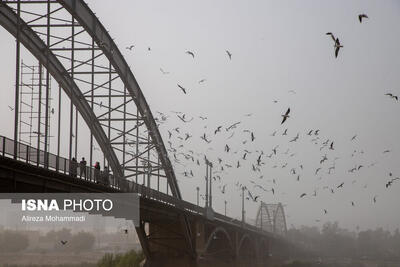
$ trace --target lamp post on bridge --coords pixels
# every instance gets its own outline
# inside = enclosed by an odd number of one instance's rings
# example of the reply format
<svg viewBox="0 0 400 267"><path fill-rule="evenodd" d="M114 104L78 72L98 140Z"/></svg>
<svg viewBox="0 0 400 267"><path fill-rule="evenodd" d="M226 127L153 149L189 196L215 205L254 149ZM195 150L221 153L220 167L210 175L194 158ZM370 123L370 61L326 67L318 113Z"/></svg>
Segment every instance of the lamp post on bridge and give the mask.
<svg viewBox="0 0 400 267"><path fill-rule="evenodd" d="M227 211L226 213L227 210L226 208L227 206L227 202L225 199L224 204L225 204L224 213L225 217L227 215Z"/></svg>
<svg viewBox="0 0 400 267"><path fill-rule="evenodd" d="M198 186L196 187L197 193L197 206L199 206L199 192L200 188Z"/></svg>
<svg viewBox="0 0 400 267"><path fill-rule="evenodd" d="M242 227L244 226L245 220L245 215L244 204L244 200L245 186L242 186Z"/></svg>
<svg viewBox="0 0 400 267"><path fill-rule="evenodd" d="M205 156L206 170L206 202L205 209L206 217L211 220L215 219L214 218L214 213L212 209L212 164ZM209 182L208 184L208 180L210 180Z"/></svg>
<svg viewBox="0 0 400 267"><path fill-rule="evenodd" d="M205 207L208 208L208 165L206 160L206 178L205 176L206 181L206 185L205 200Z"/></svg>
<svg viewBox="0 0 400 267"><path fill-rule="evenodd" d="M262 233L263 229L263 215L262 211L263 207L262 209L263 205L263 201L261 201L260 212L260 228Z"/></svg>
<svg viewBox="0 0 400 267"><path fill-rule="evenodd" d="M209 205L212 210L212 181L213 177L212 176L212 163L210 162L208 162L209 166L210 174L209 172L210 186L209 201Z"/></svg>

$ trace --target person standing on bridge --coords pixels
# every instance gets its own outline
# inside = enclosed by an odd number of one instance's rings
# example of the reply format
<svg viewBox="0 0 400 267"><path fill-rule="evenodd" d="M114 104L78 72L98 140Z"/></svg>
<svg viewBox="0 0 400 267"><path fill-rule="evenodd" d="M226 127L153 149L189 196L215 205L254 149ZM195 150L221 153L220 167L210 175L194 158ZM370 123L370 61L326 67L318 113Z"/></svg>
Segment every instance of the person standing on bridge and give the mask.
<svg viewBox="0 0 400 267"><path fill-rule="evenodd" d="M75 157L73 157L70 163L70 169L69 173L71 176L76 178L77 176L77 159L76 161Z"/></svg>
<svg viewBox="0 0 400 267"><path fill-rule="evenodd" d="M108 186L109 184L109 178L110 174L109 170L107 166L104 167L104 168L102 180L103 184Z"/></svg>
<svg viewBox="0 0 400 267"><path fill-rule="evenodd" d="M80 162L80 178L82 178L82 176L86 177L84 178L87 179L86 170L86 165L87 163L84 157L82 157L82 160Z"/></svg>
<svg viewBox="0 0 400 267"><path fill-rule="evenodd" d="M99 182L100 174L100 163L97 161L94 166L94 182L97 183Z"/></svg>

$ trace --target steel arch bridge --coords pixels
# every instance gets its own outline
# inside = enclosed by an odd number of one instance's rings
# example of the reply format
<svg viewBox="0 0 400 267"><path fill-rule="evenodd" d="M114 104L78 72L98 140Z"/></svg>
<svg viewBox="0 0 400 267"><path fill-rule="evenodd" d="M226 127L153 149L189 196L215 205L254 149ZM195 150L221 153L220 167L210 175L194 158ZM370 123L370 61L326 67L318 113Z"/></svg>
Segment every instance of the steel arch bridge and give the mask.
<svg viewBox="0 0 400 267"><path fill-rule="evenodd" d="M274 204L269 204L262 202L261 203L256 216L256 227L257 227L268 232L283 236L285 236L287 232L287 228L284 210L282 203Z"/></svg>
<svg viewBox="0 0 400 267"><path fill-rule="evenodd" d="M172 166L155 120L143 94L132 72L117 46L107 31L84 1L78 0L60 0L30 1L17 0L13 1L1 1L0 10L0 24L17 39L17 62L20 60L20 43L32 54L47 71L46 76L46 98L48 93L49 74L53 77L71 101L71 109L69 151L69 159L73 158L73 138L78 139L73 130L74 118L77 129L78 111L91 131L90 163L92 163L93 138L95 139L104 155L106 161L115 176L130 179L145 176L149 187L150 176L167 179L167 187L176 198L181 199L181 195ZM48 123L49 111L46 100L44 135L44 151L48 150ZM17 81L20 70L17 63L16 69ZM14 108L18 119L18 102ZM76 107L76 117L72 116ZM15 122L16 132L19 123Z"/></svg>
<svg viewBox="0 0 400 267"><path fill-rule="evenodd" d="M83 0L1 0L0 5L0 25L16 38L16 64L14 141L0 136L0 178L4 178L4 173L8 172L13 189L18 191L15 177L19 175L30 182L36 178L38 186L34 190L59 190L56 192L72 192L84 190L91 192L124 192L128 188L134 188L141 198L141 224L136 230L146 258L156 263L175 257L170 266L179 266L181 257L188 257L190 263L217 255L229 264L242 258L245 262L256 261L260 263L267 263L272 242L287 245L277 234L286 233L286 224L282 205L273 206L262 204L257 215L256 227L216 213L212 219L205 216L207 209L183 201L174 172L155 119L137 82L122 54L105 28ZM20 80L21 43L39 62L39 86L44 88L45 102L43 111L39 111L36 147L24 144L18 139L19 123L19 91L22 84ZM66 178L66 165L73 157L77 158L78 114L82 117L90 132L90 167L92 163L95 142L100 148L105 161L112 170L112 175L119 181L127 181L128 186L104 186L76 179L76 183L71 183L70 176ZM47 184L47 172L27 166L30 162L49 170L59 170L61 114L58 110L57 157L49 157L50 134L49 129L51 111L49 107L50 83L51 78L59 84L59 109L61 105L61 90L70 101L68 144L68 157L64 159L64 172L52 173L57 179ZM166 183L166 194L160 192L159 183L162 178ZM151 181L153 177L157 178L157 190L152 190ZM37 151L37 157L32 160L29 151ZM40 112L44 113L44 121L40 122ZM15 161L4 158L7 154L12 156ZM8 149L10 143L14 144L13 152ZM143 186L138 183L138 178L142 178ZM21 154L20 147L27 149ZM16 166L12 171L8 165ZM42 67L45 71L42 76Z"/></svg>

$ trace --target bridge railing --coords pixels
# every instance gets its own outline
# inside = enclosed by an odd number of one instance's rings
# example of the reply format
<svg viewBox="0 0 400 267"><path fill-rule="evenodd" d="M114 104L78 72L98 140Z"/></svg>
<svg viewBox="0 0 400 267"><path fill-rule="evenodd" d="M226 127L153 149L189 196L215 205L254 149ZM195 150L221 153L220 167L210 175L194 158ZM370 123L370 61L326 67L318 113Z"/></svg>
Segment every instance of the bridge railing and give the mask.
<svg viewBox="0 0 400 267"><path fill-rule="evenodd" d="M188 202L181 201L172 196L123 178L116 178L111 172L109 173L105 171L101 172L90 166L86 166L82 171L79 163L73 163L68 159L61 157L49 152L46 153L42 151L21 142L17 142L17 153L14 153L14 140L8 138L0 135L0 154L4 157L14 158L25 163L72 176L74 178L85 180L91 182L98 183L125 192L134 192L144 197L158 200L167 204L182 208L193 213L203 213L203 208ZM71 164L76 164L73 168Z"/></svg>
<svg viewBox="0 0 400 267"><path fill-rule="evenodd" d="M72 176L72 179L79 179L109 187L122 192L129 192L138 193L141 197L158 201L163 203L196 215L202 215L206 214L206 209L186 201L180 200L172 196L126 179L124 178L119 178L108 172L99 172L90 166L86 166L84 171L86 175L81 175L81 170L79 164L75 163L77 169L71 168L71 161L67 159L48 152L46 153L43 151L19 142L17 144L17 154L14 153L14 140L8 138L0 135L0 156L13 158L26 163L68 175ZM261 232L260 228L247 223L243 223L239 220L228 217L218 213L214 213L214 219L245 228L252 231ZM268 232L262 231L265 233L272 234Z"/></svg>

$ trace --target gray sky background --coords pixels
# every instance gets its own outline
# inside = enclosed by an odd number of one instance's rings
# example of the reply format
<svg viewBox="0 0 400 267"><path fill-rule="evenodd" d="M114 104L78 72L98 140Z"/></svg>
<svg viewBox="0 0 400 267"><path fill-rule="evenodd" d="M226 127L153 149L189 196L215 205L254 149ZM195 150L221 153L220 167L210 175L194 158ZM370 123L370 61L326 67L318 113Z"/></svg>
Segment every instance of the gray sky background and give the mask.
<svg viewBox="0 0 400 267"><path fill-rule="evenodd" d="M400 1L229 1L122 1L90 0L89 4L119 46L141 87L154 115L159 111L170 114L167 123L159 126L166 144L168 139L167 130L180 126L183 132L190 132L194 137L185 145L184 150L192 149L215 160L220 157L233 166L242 157L244 148L253 151L239 169L233 167L221 175L222 181L214 186L214 208L223 214L223 201L228 200L228 215L240 217L240 194L234 184L238 182L245 184L264 201L269 203L282 202L285 206L288 225L320 225L326 221L339 221L342 226L352 229L359 225L361 229L383 227L392 230L400 226L399 199L400 181L388 189L384 188L391 171L396 178L400 176L399 112L400 103L383 94L389 92L400 96L400 55ZM14 66L15 41L4 29L0 29L0 77L2 89L0 104L2 135L12 137L13 114L7 106L13 104ZM197 185L204 191L204 170L189 164L185 167L177 165L175 169L184 199L195 203ZM277 157L265 158L261 174L251 171L251 164L259 157L255 150L263 150L268 156L275 145L279 145ZM226 140L230 133L223 132L214 136L214 131L219 124L225 127L237 121L241 121L233 139ZM324 34L329 31L333 32L344 46L335 60L332 39ZM196 118L190 123L183 125L170 110L178 110ZM320 139L316 146L306 134L310 129L320 129ZM259 204L246 201L247 217L254 217ZM256 181L267 189L274 188L275 194L254 189L249 180ZM327 139L334 141L335 150L331 151L326 148L320 151L321 143ZM281 115L291 107L291 118L281 127ZM324 154L328 157L319 175L314 174ZM253 130L257 140L241 144L250 137L243 129ZM196 178L185 178L182 172L191 169L195 170ZM213 140L208 146L199 137L205 132ZM226 155L223 150L227 142L237 154ZM357 17L361 13L366 13L371 18L360 24ZM339 157L333 174L327 175L328 168L333 165L335 157ZM365 166L357 172L349 174L348 170L359 164ZM289 172L294 167L300 175L300 182ZM188 95L182 94L176 83L187 87ZM298 132L301 138L296 143L288 143ZM227 183L226 191L223 195L217 187ZM195 59L185 53L186 49L195 52ZM198 115L208 116L208 121L199 120ZM228 59L225 50L232 52L232 61ZM292 157L284 154L287 149L296 155ZM132 51L124 49L131 44L136 45ZM160 67L171 74L162 75ZM288 136L280 135L288 127ZM335 189L343 181L344 189ZM303 199L298 198L303 192L308 194ZM202 78L207 80L201 84L197 83ZM356 133L357 140L349 141ZM328 214L324 215L323 209L328 209ZM388 148L392 152L382 154ZM378 202L372 203L375 195ZM287 161L288 167L281 168ZM276 137L270 136L276 130ZM312 196L315 189L318 196ZM305 170L298 168L301 163Z"/></svg>

